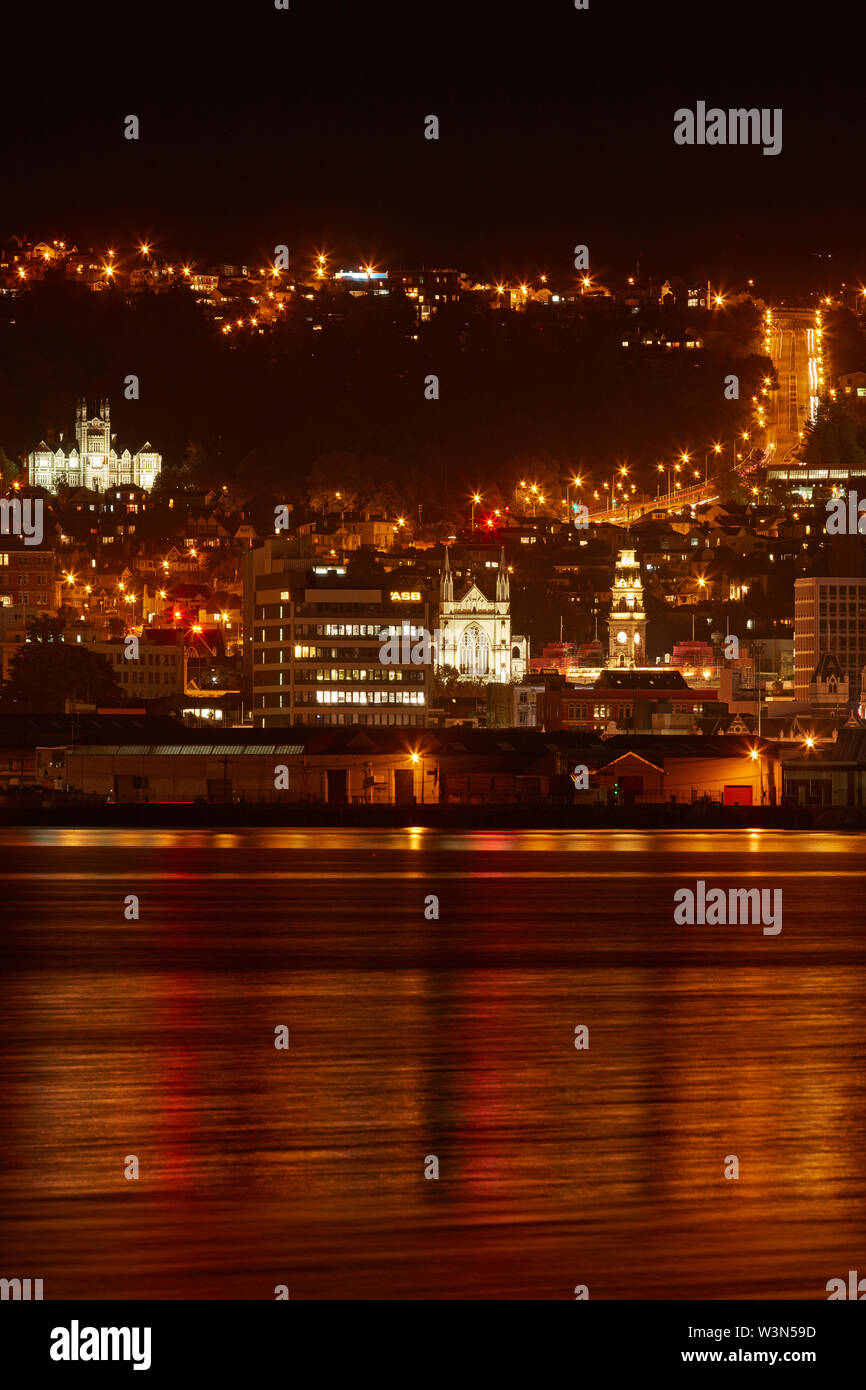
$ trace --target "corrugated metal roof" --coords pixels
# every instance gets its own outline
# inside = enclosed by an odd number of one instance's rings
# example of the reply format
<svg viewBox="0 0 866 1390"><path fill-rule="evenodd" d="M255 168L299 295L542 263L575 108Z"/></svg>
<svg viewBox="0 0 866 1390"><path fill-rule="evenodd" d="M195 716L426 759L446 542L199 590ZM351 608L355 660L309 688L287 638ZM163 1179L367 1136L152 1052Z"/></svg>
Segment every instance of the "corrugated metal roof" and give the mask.
<svg viewBox="0 0 866 1390"><path fill-rule="evenodd" d="M206 757L216 757L250 755L284 755L295 756L304 753L303 745L276 745L252 744L212 745L208 743L185 745L77 745L73 751L92 755L115 756L171 756L194 755Z"/></svg>

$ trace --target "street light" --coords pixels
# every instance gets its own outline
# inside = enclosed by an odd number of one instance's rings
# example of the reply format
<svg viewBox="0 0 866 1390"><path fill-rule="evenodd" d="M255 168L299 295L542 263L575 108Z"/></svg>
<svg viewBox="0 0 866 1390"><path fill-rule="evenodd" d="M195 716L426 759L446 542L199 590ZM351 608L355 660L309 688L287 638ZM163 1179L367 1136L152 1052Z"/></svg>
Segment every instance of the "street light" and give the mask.
<svg viewBox="0 0 866 1390"><path fill-rule="evenodd" d="M567 483L565 493L566 520L569 518L572 509L570 503L569 493L572 486L578 488L582 487L583 479L579 476L573 476L571 483Z"/></svg>

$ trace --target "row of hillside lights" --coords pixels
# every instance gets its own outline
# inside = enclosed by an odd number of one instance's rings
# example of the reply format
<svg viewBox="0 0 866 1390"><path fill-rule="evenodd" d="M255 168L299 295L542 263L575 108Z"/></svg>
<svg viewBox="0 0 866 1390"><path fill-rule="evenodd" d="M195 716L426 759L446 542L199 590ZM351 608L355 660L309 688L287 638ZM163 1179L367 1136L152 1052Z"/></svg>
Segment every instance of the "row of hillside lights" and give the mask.
<svg viewBox="0 0 866 1390"><path fill-rule="evenodd" d="M126 586L121 580L117 586L126 603L135 603L136 594L125 592ZM67 585L74 586L78 581L72 573L67 572L65 579ZM228 613L224 612L219 615L219 619L228 626L230 622ZM167 596L167 590L160 590L156 592L161 600L165 600ZM92 591L92 585L84 585L84 592L89 595ZM182 615L180 610L176 610L174 616L179 619ZM201 631L200 627L192 630Z"/></svg>
<svg viewBox="0 0 866 1390"><path fill-rule="evenodd" d="M753 396L752 400L757 418L757 427L762 430L766 428L765 407L757 396ZM761 396L764 397L768 396L771 384L771 378L764 378L761 387Z"/></svg>
<svg viewBox="0 0 866 1390"><path fill-rule="evenodd" d="M247 325L252 328L258 328L260 319L256 316L251 316L247 321L240 317L232 323L223 326L222 330L223 334L228 334ZM275 306L277 312L281 313L285 312L286 307L284 303L280 301Z"/></svg>
<svg viewBox="0 0 866 1390"><path fill-rule="evenodd" d="M475 530L475 507L481 505L484 496L476 490L470 497L471 505L471 519L472 529ZM489 531L495 528L496 522L501 516L501 509L493 509L492 514L486 518L485 524Z"/></svg>
<svg viewBox="0 0 866 1390"><path fill-rule="evenodd" d="M533 517L536 513L536 505L545 503L545 496L540 490L538 484L527 484L524 479L519 484L520 500L521 504L525 507L531 503L533 508ZM474 512L475 500L473 497L473 526L474 524Z"/></svg>
<svg viewBox="0 0 866 1390"><path fill-rule="evenodd" d="M623 506L631 500L629 493L634 494L637 485L631 484L630 488L622 479L627 478L629 469L626 465L620 465L619 470L619 480L614 472L610 483L605 482L602 486L603 490L610 493L609 502L612 509L616 507L617 501L616 493L618 489L623 495L620 500ZM599 497L597 490L593 496Z"/></svg>

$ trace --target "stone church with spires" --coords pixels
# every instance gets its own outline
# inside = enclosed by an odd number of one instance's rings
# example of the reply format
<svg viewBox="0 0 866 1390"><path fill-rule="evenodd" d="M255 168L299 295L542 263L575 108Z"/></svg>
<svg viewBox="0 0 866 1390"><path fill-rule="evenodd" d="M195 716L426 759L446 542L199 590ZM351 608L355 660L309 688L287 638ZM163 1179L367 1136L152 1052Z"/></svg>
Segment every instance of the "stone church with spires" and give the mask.
<svg viewBox="0 0 866 1390"><path fill-rule="evenodd" d="M449 550L447 546L440 582L439 624L436 666L437 672L453 664L461 679L500 682L523 678L528 670L529 638L511 635L510 586L504 546L500 554L494 598L487 597L473 576L459 598L455 599L453 573L450 566Z"/></svg>
<svg viewBox="0 0 866 1390"><path fill-rule="evenodd" d="M134 454L128 448L119 452L116 447L116 436L111 433L109 401L104 399L100 401L94 416L88 416L86 400L80 399L77 406L75 424L75 445L67 451L63 446L63 435L58 448L52 450L43 439L28 456L28 479L30 484L55 493L62 483L72 488L83 487L93 491L105 491L116 486L135 485L149 491L161 470L162 457L147 440Z"/></svg>

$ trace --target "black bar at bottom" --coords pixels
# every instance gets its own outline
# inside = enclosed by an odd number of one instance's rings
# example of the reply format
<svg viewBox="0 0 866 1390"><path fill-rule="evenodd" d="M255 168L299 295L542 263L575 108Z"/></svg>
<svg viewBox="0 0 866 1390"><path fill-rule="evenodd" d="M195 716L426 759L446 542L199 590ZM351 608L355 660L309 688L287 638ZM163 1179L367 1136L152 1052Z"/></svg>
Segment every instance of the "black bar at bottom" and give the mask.
<svg viewBox="0 0 866 1390"><path fill-rule="evenodd" d="M703 1367L804 1366L822 1381L859 1361L866 1328L862 1311L841 1300L816 1302L651 1302L575 1301L570 1307L540 1302L399 1303L343 1302L3 1302L0 1306L0 1370L22 1376L93 1379L108 1370L112 1376L162 1384L189 1373L198 1385L244 1373L253 1387L268 1370L303 1378L374 1372L383 1382L421 1380L428 1385L439 1366L449 1378L478 1364L488 1383L501 1362L507 1382L545 1383L562 1360L572 1368L665 1375L675 1368L700 1372Z"/></svg>

